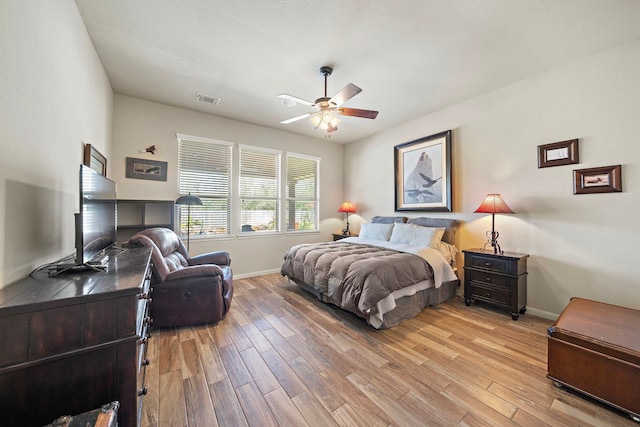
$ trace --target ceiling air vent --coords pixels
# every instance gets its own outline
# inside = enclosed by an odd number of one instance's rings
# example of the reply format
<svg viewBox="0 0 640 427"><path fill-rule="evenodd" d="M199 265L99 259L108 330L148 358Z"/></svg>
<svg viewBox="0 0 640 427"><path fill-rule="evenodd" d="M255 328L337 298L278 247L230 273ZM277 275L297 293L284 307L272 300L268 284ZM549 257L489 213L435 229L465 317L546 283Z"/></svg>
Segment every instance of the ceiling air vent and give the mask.
<svg viewBox="0 0 640 427"><path fill-rule="evenodd" d="M213 105L217 105L220 103L221 99L220 97L217 97L210 95L199 93L196 96L196 100L213 104Z"/></svg>

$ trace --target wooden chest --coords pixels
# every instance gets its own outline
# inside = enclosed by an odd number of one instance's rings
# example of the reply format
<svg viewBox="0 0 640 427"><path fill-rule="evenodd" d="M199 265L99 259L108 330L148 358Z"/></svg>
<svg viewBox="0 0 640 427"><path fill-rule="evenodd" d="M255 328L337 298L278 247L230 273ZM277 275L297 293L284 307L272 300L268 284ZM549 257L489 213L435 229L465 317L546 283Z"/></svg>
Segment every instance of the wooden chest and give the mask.
<svg viewBox="0 0 640 427"><path fill-rule="evenodd" d="M119 402L115 401L104 405L100 408L74 416L61 416L52 423L44 427L117 427L117 414L119 406Z"/></svg>
<svg viewBox="0 0 640 427"><path fill-rule="evenodd" d="M579 391L628 413L635 420L640 421L640 311L579 298L572 298L554 325L548 330L548 377L556 382L556 385L563 385Z"/></svg>

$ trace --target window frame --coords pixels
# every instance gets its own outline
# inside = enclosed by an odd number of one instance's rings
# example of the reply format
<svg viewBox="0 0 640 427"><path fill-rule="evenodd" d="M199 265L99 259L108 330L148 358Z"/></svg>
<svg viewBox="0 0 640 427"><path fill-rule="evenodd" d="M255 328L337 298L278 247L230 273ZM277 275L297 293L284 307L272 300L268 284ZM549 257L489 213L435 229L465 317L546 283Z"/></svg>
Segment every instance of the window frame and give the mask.
<svg viewBox="0 0 640 427"><path fill-rule="evenodd" d="M282 196L283 200L282 213L283 229L286 234L315 233L320 232L319 221L320 223L320 173L321 159L320 157L293 152L285 152L285 165L283 173L283 192ZM315 212L315 228L307 230L293 229L288 229L287 223L288 205L290 200L297 201L301 200L297 198L290 198L287 192L287 182L289 167L289 157L295 157L308 160L315 162L315 180L316 192L314 202L316 207Z"/></svg>
<svg viewBox="0 0 640 427"><path fill-rule="evenodd" d="M232 207L231 216L238 222L234 234L239 237L255 237L282 234L282 214L281 210L282 202L282 176L283 172L282 163L283 151L273 149L242 144L237 144L237 152L238 172L236 181L237 195L236 200L237 212L234 212ZM242 231L242 215L243 211L242 206L243 201L242 186L242 151L244 150L248 152L272 154L277 158L276 182L275 187L277 195L273 198L251 198L255 200L275 200L276 204L275 212L276 218L276 229L265 231Z"/></svg>
<svg viewBox="0 0 640 427"><path fill-rule="evenodd" d="M210 143L230 147L229 174L229 189L230 193L228 199L228 234L218 234L194 235L190 236L190 240L215 240L257 238L309 233L320 233L320 205L321 201L320 185L321 157L246 144L241 144L233 142L184 134L176 133L176 140L178 144L183 140L199 143ZM242 232L241 227L242 201L240 183L241 185L241 152L244 150L277 154L279 166L277 187L278 195L276 199L277 206L277 230L256 232ZM287 194L287 181L290 156L310 160L316 162L315 173L316 184L315 205L315 229L305 230L287 229L287 211L289 202L296 199L290 199ZM175 230L182 238L181 229L181 212L177 211ZM180 174L180 164L178 160L176 184L179 193L181 187ZM178 156L181 151L178 145Z"/></svg>
<svg viewBox="0 0 640 427"><path fill-rule="evenodd" d="M227 233L216 233L201 235L191 235L189 240L220 239L229 238L233 236L233 221L234 201L233 196L234 192L233 187L234 181L233 177L235 168L233 163L234 157L233 153L235 144L232 142L177 133L176 138L178 145L177 180L177 189L180 194L181 185L180 150L180 140L198 143L212 144L221 147L228 147L229 152L228 165L229 170L227 186L229 190L227 197L212 196L201 193L191 193L201 198L205 202L208 200L226 200L228 208L227 217ZM188 208L185 206L178 206L177 219L174 231L182 238L181 220L183 210ZM192 218L194 210L203 209L198 206L191 208Z"/></svg>

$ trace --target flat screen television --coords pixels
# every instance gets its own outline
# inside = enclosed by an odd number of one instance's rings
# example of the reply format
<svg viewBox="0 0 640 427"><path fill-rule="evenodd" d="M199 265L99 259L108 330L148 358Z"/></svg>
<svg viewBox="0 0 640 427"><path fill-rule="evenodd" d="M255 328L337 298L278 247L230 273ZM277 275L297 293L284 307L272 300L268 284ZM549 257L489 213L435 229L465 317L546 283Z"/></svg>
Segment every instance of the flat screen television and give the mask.
<svg viewBox="0 0 640 427"><path fill-rule="evenodd" d="M117 219L116 183L98 173L87 166L81 165L79 175L80 211L76 216L75 232L76 236L76 265L91 265L102 251L116 243Z"/></svg>

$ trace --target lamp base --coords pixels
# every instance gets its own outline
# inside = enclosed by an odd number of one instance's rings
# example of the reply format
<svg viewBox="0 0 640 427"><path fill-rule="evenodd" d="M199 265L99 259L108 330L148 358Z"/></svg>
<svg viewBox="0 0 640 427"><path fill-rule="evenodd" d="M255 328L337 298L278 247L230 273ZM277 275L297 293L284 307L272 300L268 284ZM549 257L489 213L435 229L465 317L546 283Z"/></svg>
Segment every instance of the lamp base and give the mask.
<svg viewBox="0 0 640 427"><path fill-rule="evenodd" d="M346 216L346 228L342 230L343 235L349 235L349 236L351 235L350 231L349 220L348 218L349 214L347 211Z"/></svg>
<svg viewBox="0 0 640 427"><path fill-rule="evenodd" d="M486 236L487 234L488 240L484 245L483 248L483 253L488 244L489 245L494 248L494 254L504 255L504 251L502 251L500 246L498 243L497 239L499 235L499 233L495 231L487 231Z"/></svg>

